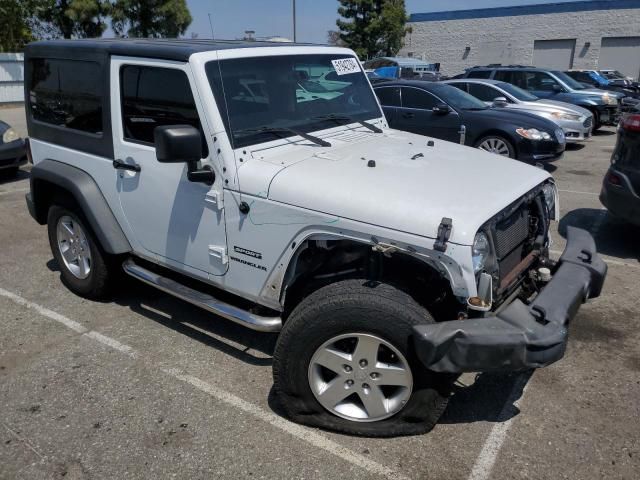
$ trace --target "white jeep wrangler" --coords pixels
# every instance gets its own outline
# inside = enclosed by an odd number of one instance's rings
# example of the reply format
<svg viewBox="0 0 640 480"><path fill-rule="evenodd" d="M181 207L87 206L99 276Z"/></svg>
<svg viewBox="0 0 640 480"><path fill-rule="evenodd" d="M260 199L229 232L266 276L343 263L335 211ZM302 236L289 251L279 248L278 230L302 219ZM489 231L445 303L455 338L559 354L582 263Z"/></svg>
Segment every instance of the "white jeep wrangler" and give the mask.
<svg viewBox="0 0 640 480"><path fill-rule="evenodd" d="M588 233L569 227L566 250L558 262L548 259L549 223L559 215L555 182L542 170L467 147L389 129L373 91L353 51L344 48L259 42L126 40L38 41L27 46L25 92L32 168L28 208L36 222L47 225L52 252L60 266L62 280L75 293L90 298L104 297L122 272L215 314L261 332L280 332L274 355L273 373L277 397L292 420L350 433L383 436L422 433L432 428L445 408L453 379L460 373L517 370L548 365L563 356L567 340L566 326L583 301L599 295L607 272Z"/></svg>

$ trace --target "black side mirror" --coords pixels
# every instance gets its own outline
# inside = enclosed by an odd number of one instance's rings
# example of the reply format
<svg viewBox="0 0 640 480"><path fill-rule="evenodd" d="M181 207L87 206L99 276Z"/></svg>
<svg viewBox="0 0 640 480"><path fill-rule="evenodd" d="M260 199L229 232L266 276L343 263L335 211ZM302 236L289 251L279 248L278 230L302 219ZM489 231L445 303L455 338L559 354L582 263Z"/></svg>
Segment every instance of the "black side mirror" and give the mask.
<svg viewBox="0 0 640 480"><path fill-rule="evenodd" d="M200 132L194 127L187 125L167 125L154 128L154 140L157 160L162 163L183 163L198 162L202 157L202 141Z"/></svg>
<svg viewBox="0 0 640 480"><path fill-rule="evenodd" d="M207 164L199 171L197 163L203 157L202 138L200 131L192 126L188 125L167 125L154 128L154 142L156 150L156 157L159 162L164 163L187 163L187 177L189 181L206 183L210 185L214 183L215 179L215 173Z"/></svg>
<svg viewBox="0 0 640 480"><path fill-rule="evenodd" d="M450 107L446 104L442 103L439 103L432 108L433 113L441 115L447 114L451 111Z"/></svg>
<svg viewBox="0 0 640 480"><path fill-rule="evenodd" d="M561 86L557 84L553 84L552 89L554 92L559 93L564 91L562 87Z"/></svg>

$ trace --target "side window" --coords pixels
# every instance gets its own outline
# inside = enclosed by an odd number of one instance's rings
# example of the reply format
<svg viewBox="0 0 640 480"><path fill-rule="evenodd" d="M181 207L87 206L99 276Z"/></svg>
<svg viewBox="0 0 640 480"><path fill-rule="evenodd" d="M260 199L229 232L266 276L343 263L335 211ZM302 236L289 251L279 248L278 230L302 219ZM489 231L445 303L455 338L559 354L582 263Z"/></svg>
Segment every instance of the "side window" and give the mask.
<svg viewBox="0 0 640 480"><path fill-rule="evenodd" d="M120 75L122 120L125 139L152 145L154 141L154 129L159 126L168 125L190 125L203 132L187 75L181 70L167 68L126 65L121 68ZM206 143L203 133L203 146L205 158L208 154Z"/></svg>
<svg viewBox="0 0 640 480"><path fill-rule="evenodd" d="M513 78L516 73L516 72L507 71L503 70L497 70L494 76L494 79L499 81L503 81L503 82L515 84Z"/></svg>
<svg viewBox="0 0 640 480"><path fill-rule="evenodd" d="M545 72L527 72L527 89L530 90L549 91L553 91L555 85L559 85L558 82Z"/></svg>
<svg viewBox="0 0 640 480"><path fill-rule="evenodd" d="M467 93L468 93L468 83L451 83L450 85L459 89Z"/></svg>
<svg viewBox="0 0 640 480"><path fill-rule="evenodd" d="M101 69L98 63L87 61L36 58L31 60L31 75L29 89L29 107L33 119L49 124L90 133L101 135L103 130L102 117L103 86Z"/></svg>
<svg viewBox="0 0 640 480"><path fill-rule="evenodd" d="M467 78L489 79L491 75L492 70L472 70L467 73Z"/></svg>
<svg viewBox="0 0 640 480"><path fill-rule="evenodd" d="M470 83L469 86L469 93L480 100L486 102L493 102L494 99L498 97L503 97L504 95L494 88L487 85Z"/></svg>
<svg viewBox="0 0 640 480"><path fill-rule="evenodd" d="M400 91L399 87L381 87L374 90L380 101L383 106L392 107L400 107Z"/></svg>
<svg viewBox="0 0 640 480"><path fill-rule="evenodd" d="M504 75L504 78L499 78L497 74L495 79L511 83L516 86L525 90L528 90L529 88L527 84L527 77L528 73L521 71L511 71L509 72L501 71L501 76Z"/></svg>
<svg viewBox="0 0 640 480"><path fill-rule="evenodd" d="M438 103L435 97L428 92L415 88L402 87L402 106L405 108L409 108L430 110Z"/></svg>

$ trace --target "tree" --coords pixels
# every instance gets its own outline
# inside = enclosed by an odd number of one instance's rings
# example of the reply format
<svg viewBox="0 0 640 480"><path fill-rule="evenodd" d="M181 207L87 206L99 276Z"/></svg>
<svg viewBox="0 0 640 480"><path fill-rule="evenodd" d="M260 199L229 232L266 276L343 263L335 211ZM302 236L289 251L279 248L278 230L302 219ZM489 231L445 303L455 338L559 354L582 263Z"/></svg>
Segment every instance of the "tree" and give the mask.
<svg viewBox="0 0 640 480"><path fill-rule="evenodd" d="M33 32L33 27L35 22L34 17L41 7L42 0L0 0L0 52L14 52L21 51L26 44L36 38Z"/></svg>
<svg viewBox="0 0 640 480"><path fill-rule="evenodd" d="M120 36L139 37L177 37L185 32L192 20L190 13L185 0L116 0L112 10L112 26L115 33Z"/></svg>
<svg viewBox="0 0 640 480"><path fill-rule="evenodd" d="M66 39L75 38L100 37L107 27L105 17L110 13L111 5L110 0L44 0L46 6L38 16L40 20L48 24L47 36L61 36ZM47 24L42 28L47 29Z"/></svg>
<svg viewBox="0 0 640 480"><path fill-rule="evenodd" d="M344 43L340 37L340 32L333 30L329 30L327 33L327 44L330 45L340 46L344 46Z"/></svg>
<svg viewBox="0 0 640 480"><path fill-rule="evenodd" d="M395 55L400 50L405 34L410 30L406 27L407 17L404 0L339 0L338 14L342 17L336 23L340 31L340 38L346 46L351 48L363 59L384 55L389 56Z"/></svg>

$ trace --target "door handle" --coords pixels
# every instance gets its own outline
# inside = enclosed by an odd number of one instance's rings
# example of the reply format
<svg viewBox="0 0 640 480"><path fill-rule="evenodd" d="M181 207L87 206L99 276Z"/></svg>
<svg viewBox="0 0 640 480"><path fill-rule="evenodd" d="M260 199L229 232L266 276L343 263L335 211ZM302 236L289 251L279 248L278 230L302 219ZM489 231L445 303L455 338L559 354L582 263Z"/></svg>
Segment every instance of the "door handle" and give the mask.
<svg viewBox="0 0 640 480"><path fill-rule="evenodd" d="M113 161L113 167L116 169L129 170L127 171L139 172L141 171L141 167L137 164L127 164L121 160L120 159L116 159L114 160Z"/></svg>
<svg viewBox="0 0 640 480"><path fill-rule="evenodd" d="M414 118L414 113L408 112L406 112L402 114L402 117L405 118Z"/></svg>

